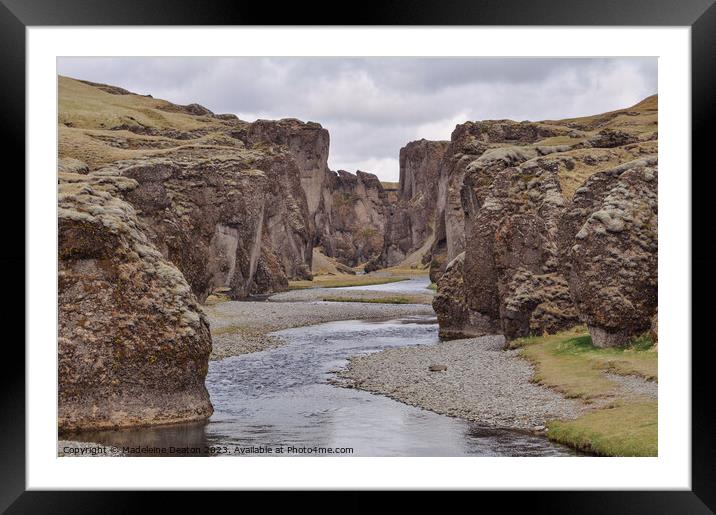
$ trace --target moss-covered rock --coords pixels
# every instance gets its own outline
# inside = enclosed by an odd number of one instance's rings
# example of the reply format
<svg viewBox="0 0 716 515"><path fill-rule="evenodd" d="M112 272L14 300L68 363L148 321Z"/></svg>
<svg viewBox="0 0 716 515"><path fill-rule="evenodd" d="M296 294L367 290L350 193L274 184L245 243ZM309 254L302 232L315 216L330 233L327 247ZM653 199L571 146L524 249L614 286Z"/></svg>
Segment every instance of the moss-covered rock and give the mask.
<svg viewBox="0 0 716 515"><path fill-rule="evenodd" d="M138 186L135 180L122 177L101 177L61 173L59 189L58 363L59 427L60 432L185 422L208 418L213 410L204 384L211 344L208 322L182 273L159 252L146 235L145 229L134 208L120 197Z"/></svg>

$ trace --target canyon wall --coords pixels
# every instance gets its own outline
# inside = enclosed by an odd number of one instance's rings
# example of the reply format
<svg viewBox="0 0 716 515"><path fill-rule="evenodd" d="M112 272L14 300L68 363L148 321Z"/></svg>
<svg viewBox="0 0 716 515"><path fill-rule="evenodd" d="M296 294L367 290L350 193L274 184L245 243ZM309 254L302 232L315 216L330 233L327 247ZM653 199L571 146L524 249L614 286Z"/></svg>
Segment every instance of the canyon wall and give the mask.
<svg viewBox="0 0 716 515"><path fill-rule="evenodd" d="M374 174L358 171L354 174L341 170L337 172L329 172L316 217L316 226L317 230L316 243L326 256L336 258L339 262L349 266L356 266L378 256L382 252L390 202L388 194Z"/></svg>
<svg viewBox="0 0 716 515"><path fill-rule="evenodd" d="M247 123L230 114L215 114L198 104L178 105L114 87L59 77L59 410L61 431L182 422L207 418L213 411L204 385L212 339L200 303L218 289L235 299L287 289L289 279L310 279L315 249L344 266L366 265L366 271L399 264L429 269L438 289L434 302L442 338L500 333L509 338L554 332L584 322L597 346L622 345L645 331L657 335L658 169L657 98L651 97L631 108L589 117L541 122L486 121L458 124L449 142L414 141L400 151L400 183L397 193L387 191L373 173L328 170L329 134L320 124L289 119Z"/></svg>
<svg viewBox="0 0 716 515"><path fill-rule="evenodd" d="M314 247L318 245L330 256L353 267L381 254L390 198L375 175L364 173L331 172L328 167L329 133L318 124L291 119L245 122L230 114L215 114L199 104L179 105L113 86L59 77L58 132L59 136L60 224L60 335L60 430L96 429L197 420L210 416L212 409L203 383L211 347L209 328L199 304L216 290L234 299L288 289L290 279L310 279Z"/></svg>
<svg viewBox="0 0 716 515"><path fill-rule="evenodd" d="M622 345L650 328L656 312L657 272L657 99L651 97L631 108L589 117L569 120L519 123L502 121L463 124L456 129L442 165L448 168L442 235L433 248L432 276L438 280L438 292L434 302L443 338L502 333L509 339L527 335L551 333L585 322L597 346ZM459 182L459 210L455 204L455 182Z"/></svg>
<svg viewBox="0 0 716 515"><path fill-rule="evenodd" d="M244 122L233 115L217 115L197 104L183 106L109 86L59 77L58 133L59 137L59 394L60 432L204 420L213 412L204 384L211 347L210 329L199 304L217 289L238 300L252 294L286 290L290 279L310 279L316 217L327 174L328 133L317 124L291 120Z"/></svg>
<svg viewBox="0 0 716 515"><path fill-rule="evenodd" d="M249 294L287 290L289 279L307 279L311 277L312 248L315 235L314 216L327 171L328 133L320 125L291 119L275 121L262 120L249 124L231 115L217 115L197 104L181 106L146 96L136 95L122 89L60 77L59 141L61 159L81 173L128 176L138 181L139 186L124 198L136 208L157 248L181 270L201 302L215 289L223 289L233 298L243 298Z"/></svg>
<svg viewBox="0 0 716 515"><path fill-rule="evenodd" d="M365 267L367 271L398 265L422 268L429 263L436 230L435 226L439 195L437 186L440 181L440 165L449 142L437 141L430 141L423 139L409 143L399 152L400 177L396 203L389 204L383 247L380 254Z"/></svg>

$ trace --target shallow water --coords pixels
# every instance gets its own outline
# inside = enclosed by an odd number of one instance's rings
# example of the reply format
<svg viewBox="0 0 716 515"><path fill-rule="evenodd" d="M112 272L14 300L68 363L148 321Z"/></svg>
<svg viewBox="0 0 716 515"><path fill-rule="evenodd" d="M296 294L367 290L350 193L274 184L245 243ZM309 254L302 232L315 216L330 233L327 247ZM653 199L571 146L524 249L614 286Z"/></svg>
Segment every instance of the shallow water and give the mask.
<svg viewBox="0 0 716 515"><path fill-rule="evenodd" d="M404 294L431 293L427 288L431 282L426 275L425 277L417 277L390 283L370 285L332 288L330 290L367 291L381 292L399 294Z"/></svg>
<svg viewBox="0 0 716 515"><path fill-rule="evenodd" d="M157 454L160 448L188 448L188 454L243 455L265 454L287 456L315 456L330 453L360 456L561 456L574 454L571 450L529 433L505 430L489 430L463 420L441 415L403 404L383 396L326 384L334 370L344 367L349 356L399 346L437 343L437 326L434 317L415 316L391 321L340 321L276 332L290 343L282 347L210 362L206 383L216 412L207 423L144 429L90 433L73 438L118 446L149 447L131 452L139 455Z"/></svg>

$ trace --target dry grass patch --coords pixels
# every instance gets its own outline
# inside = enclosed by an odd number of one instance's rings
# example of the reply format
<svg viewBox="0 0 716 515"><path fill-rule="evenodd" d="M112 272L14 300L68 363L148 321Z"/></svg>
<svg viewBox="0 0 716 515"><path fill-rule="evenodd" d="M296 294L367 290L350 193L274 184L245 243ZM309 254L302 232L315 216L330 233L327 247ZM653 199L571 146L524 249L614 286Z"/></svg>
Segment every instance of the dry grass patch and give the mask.
<svg viewBox="0 0 716 515"><path fill-rule="evenodd" d="M396 296L374 297L350 297L330 296L322 298L323 301L330 302L350 302L367 303L390 304L426 304L426 302L421 298L417 296L408 296L398 295Z"/></svg>
<svg viewBox="0 0 716 515"><path fill-rule="evenodd" d="M374 285L391 283L405 280L409 277L385 277L366 275L357 275L335 276L331 275L329 276L317 276L311 281L307 280L293 281L289 281L289 289L294 290L298 289L317 288L327 288Z"/></svg>

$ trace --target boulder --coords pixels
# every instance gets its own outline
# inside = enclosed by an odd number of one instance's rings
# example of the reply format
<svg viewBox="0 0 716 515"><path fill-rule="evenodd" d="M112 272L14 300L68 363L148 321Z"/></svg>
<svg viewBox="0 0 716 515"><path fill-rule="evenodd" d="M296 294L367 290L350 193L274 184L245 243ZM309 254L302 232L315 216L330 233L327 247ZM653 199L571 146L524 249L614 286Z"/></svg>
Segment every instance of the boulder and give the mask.
<svg viewBox="0 0 716 515"><path fill-rule="evenodd" d="M120 197L139 186L134 179L118 176L113 177L60 173L58 217L58 325L58 415L60 432L90 430L196 421L208 418L213 412L204 384L211 344L208 322L182 273L152 244L135 209Z"/></svg>
<svg viewBox="0 0 716 515"><path fill-rule="evenodd" d="M581 318L587 324L594 344L600 348L628 344L631 339L649 330L657 309L658 263L658 204L657 199L658 167L639 161L591 178L577 195L589 196L592 184L608 183L606 193L575 236L575 243L570 250L571 263L570 290Z"/></svg>

